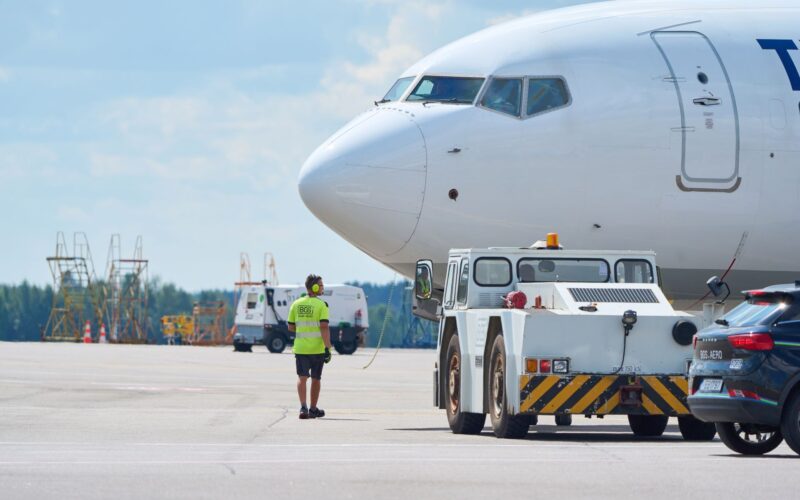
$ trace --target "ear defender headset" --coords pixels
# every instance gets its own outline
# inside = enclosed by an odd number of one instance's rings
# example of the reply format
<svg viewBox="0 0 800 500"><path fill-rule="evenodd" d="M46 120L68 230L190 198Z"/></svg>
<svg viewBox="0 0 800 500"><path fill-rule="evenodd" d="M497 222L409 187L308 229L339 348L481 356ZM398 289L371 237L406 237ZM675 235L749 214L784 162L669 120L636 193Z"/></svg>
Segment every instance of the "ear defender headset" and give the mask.
<svg viewBox="0 0 800 500"><path fill-rule="evenodd" d="M315 277L313 285L311 287L311 291L316 294L318 294L320 290L320 287L319 282L322 278L318 276L316 277Z"/></svg>

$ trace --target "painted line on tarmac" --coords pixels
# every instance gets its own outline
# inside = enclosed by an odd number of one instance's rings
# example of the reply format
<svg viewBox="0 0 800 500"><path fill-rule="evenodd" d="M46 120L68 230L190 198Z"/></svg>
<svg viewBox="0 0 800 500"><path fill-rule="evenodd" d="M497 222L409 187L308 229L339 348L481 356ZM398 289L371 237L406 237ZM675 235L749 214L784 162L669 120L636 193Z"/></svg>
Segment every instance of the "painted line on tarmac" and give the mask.
<svg viewBox="0 0 800 500"><path fill-rule="evenodd" d="M483 464L492 463L502 464L507 463L588 463L597 464L597 458L556 458L549 456L545 457L529 457L495 458L479 457L469 458L461 457L445 458L419 457L397 458L315 458L240 460L131 460L127 461L87 460L53 461L0 461L0 467L17 466L138 466L154 465L158 466L169 465L243 465L333 463L351 463L355 464L374 463L467 463ZM730 463L730 457L705 457L697 458L678 457L663 461L668 462L717 462L726 461Z"/></svg>
<svg viewBox="0 0 800 500"><path fill-rule="evenodd" d="M461 443L313 443L258 444L252 443L247 444L227 443L167 443L161 442L139 443L98 443L74 442L0 442L0 446L64 446L89 448L139 447L224 447L247 448L307 448L312 449L327 448L331 449L380 448L462 448L486 449L490 448L507 449L573 448L580 449L660 449L673 448L678 449L719 448L721 443L679 443L665 442L661 444L655 442L647 443L614 444L580 443L541 443L533 441L524 440L516 444L497 444L491 443L483 444Z"/></svg>
<svg viewBox="0 0 800 500"><path fill-rule="evenodd" d="M66 411L105 412L117 413L122 412L149 412L200 413L209 412L216 413L220 412L243 413L268 413L272 411L283 412L283 407L264 407L256 406L240 408L167 408L139 407L72 407L50 406L6 406L0 405L0 409L8 411ZM361 409L357 410L344 410L334 409L336 416L359 415L384 415L392 417L403 416L437 416L437 414L420 410L411 410L407 411L390 409L382 410ZM333 416L331 410L327 410L330 416ZM184 391L188 392L201 392L199 391ZM336 421L332 419L328 421Z"/></svg>

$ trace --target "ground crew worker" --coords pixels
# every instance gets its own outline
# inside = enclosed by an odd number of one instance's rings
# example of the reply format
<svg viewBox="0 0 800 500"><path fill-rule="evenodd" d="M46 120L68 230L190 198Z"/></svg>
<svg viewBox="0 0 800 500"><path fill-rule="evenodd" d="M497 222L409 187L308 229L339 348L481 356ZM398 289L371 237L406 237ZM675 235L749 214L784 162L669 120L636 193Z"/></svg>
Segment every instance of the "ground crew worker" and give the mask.
<svg viewBox="0 0 800 500"><path fill-rule="evenodd" d="M303 419L324 417L325 412L317 406L321 387L321 376L324 363L328 363L331 359L331 346L328 309L327 304L318 297L324 293L324 285L321 277L310 273L305 282L307 294L292 303L287 321L289 330L296 333L293 350L296 360L296 371L298 376L297 389L301 405L299 418ZM310 375L311 380L310 409L306 404L307 382Z"/></svg>

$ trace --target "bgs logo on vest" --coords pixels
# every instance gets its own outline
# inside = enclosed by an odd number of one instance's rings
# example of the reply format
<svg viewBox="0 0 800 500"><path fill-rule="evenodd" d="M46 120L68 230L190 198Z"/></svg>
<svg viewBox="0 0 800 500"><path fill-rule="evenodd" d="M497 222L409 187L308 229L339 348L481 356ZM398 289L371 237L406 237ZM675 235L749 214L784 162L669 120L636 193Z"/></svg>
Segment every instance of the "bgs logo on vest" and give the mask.
<svg viewBox="0 0 800 500"><path fill-rule="evenodd" d="M311 317L313 314L313 307L311 306L305 305L301 305L299 306L298 307L298 314L303 317Z"/></svg>

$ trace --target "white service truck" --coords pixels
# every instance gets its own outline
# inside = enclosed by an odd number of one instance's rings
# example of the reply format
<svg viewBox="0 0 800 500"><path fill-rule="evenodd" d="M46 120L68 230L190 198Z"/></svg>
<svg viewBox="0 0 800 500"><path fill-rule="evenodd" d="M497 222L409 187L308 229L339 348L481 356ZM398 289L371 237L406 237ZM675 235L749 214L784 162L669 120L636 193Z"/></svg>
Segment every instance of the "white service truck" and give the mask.
<svg viewBox="0 0 800 500"><path fill-rule="evenodd" d="M294 342L294 333L288 330L287 320L291 303L306 293L305 287L301 285L286 285L274 286L261 284L245 286L241 291L235 314L233 344L236 351L251 351L254 344L264 344L271 353L279 353ZM339 354L353 354L359 346L364 346L368 327L367 302L362 288L349 285L326 285L322 298L329 306L329 324L332 344Z"/></svg>
<svg viewBox="0 0 800 500"><path fill-rule="evenodd" d="M541 415L555 415L557 425L569 425L573 415L604 417L610 414L627 415L633 433L640 436L657 436L663 434L670 416L677 417L681 433L686 440L709 440L714 438L715 428L692 417L686 402L688 388L687 375L692 356L692 340L702 321L694 316L674 310L657 283L657 269L654 252L614 251L581 251L561 249L557 242L539 243L530 248L453 249L449 252L444 289L433 289L433 267L430 259L417 262L413 311L417 316L439 321L437 358L433 376L434 405L445 410L453 433L480 433L488 413L497 438L523 438Z"/></svg>

